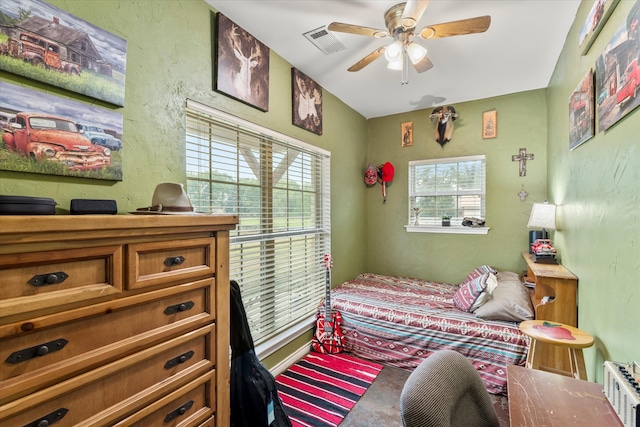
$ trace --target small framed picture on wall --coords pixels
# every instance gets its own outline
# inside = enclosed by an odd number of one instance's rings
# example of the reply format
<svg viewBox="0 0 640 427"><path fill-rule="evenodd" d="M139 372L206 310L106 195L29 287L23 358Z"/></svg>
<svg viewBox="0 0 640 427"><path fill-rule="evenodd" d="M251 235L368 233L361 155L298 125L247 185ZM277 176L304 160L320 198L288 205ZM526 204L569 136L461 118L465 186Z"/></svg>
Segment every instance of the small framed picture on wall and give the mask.
<svg viewBox="0 0 640 427"><path fill-rule="evenodd" d="M322 135L323 110L322 103L322 87L313 80L300 71L292 67L292 123L296 126L300 127L318 135Z"/></svg>
<svg viewBox="0 0 640 427"><path fill-rule="evenodd" d="M497 138L497 110L493 109L482 113L482 138L486 139Z"/></svg>
<svg viewBox="0 0 640 427"><path fill-rule="evenodd" d="M406 122L401 124L401 146L404 147L413 146L413 122Z"/></svg>

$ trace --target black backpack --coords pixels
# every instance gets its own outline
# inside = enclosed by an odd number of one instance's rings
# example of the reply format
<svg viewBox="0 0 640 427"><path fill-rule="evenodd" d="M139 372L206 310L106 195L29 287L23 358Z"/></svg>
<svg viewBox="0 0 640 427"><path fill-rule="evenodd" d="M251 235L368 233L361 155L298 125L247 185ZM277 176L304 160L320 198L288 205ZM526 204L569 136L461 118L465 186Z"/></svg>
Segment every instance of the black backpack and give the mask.
<svg viewBox="0 0 640 427"><path fill-rule="evenodd" d="M291 423L285 412L277 391L275 379L271 374L262 364L255 354L254 345L241 296L240 288L237 282L232 280L231 285L230 336L231 352L231 379L230 383L231 395L231 427L291 427Z"/></svg>

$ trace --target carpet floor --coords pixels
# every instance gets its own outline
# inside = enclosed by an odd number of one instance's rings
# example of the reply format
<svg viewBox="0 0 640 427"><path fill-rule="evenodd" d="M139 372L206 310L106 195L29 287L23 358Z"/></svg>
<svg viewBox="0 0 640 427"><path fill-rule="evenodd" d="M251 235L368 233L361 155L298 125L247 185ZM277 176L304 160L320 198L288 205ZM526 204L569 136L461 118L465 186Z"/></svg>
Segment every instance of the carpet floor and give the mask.
<svg viewBox="0 0 640 427"><path fill-rule="evenodd" d="M355 406L347 415L341 423L339 427L402 427L399 402L402 389L410 373L406 370L389 366L385 366L371 385ZM490 395L492 399L501 427L509 427L508 399L504 396Z"/></svg>

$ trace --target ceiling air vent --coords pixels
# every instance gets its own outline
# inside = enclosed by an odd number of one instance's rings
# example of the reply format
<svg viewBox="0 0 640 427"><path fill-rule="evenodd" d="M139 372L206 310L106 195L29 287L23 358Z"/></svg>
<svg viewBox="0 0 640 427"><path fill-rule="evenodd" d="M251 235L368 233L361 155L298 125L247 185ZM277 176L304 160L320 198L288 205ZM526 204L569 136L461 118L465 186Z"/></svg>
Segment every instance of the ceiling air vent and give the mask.
<svg viewBox="0 0 640 427"><path fill-rule="evenodd" d="M310 31L303 34L306 38L320 50L327 55L336 52L346 49L346 46L331 33L327 29L325 25L316 29Z"/></svg>

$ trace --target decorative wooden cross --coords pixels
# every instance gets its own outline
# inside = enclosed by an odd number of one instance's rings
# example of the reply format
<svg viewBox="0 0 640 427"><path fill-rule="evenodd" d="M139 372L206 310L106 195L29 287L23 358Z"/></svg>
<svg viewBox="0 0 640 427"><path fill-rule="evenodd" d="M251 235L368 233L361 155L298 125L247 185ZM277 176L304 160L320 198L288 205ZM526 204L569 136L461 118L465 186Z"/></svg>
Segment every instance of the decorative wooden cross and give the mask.
<svg viewBox="0 0 640 427"><path fill-rule="evenodd" d="M517 155L512 155L512 161L519 161L519 176L526 176L526 161L529 160L533 160L534 158L534 154L527 154L526 152L526 148L520 148L519 150L519 154Z"/></svg>

